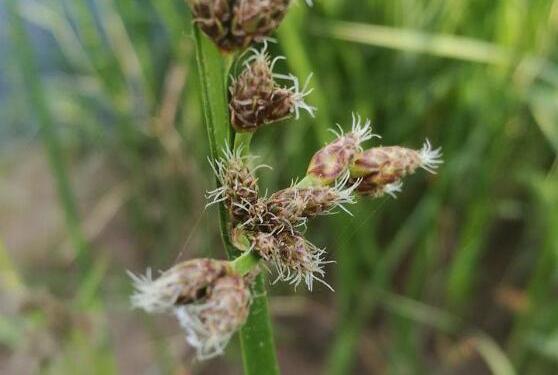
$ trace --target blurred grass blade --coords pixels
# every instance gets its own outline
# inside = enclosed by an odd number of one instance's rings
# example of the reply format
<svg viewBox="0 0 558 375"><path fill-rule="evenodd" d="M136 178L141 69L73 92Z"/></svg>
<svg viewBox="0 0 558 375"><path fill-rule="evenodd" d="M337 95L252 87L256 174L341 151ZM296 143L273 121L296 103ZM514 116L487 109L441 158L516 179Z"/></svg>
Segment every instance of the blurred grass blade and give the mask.
<svg viewBox="0 0 558 375"><path fill-rule="evenodd" d="M377 290L379 301L386 309L413 321L433 327L443 332L450 334L456 333L458 329L463 328L463 323L459 318L448 312L406 297L382 290ZM475 347L494 375L515 375L515 370L510 360L500 347L490 336L479 330L474 330L476 331L471 338Z"/></svg>
<svg viewBox="0 0 558 375"><path fill-rule="evenodd" d="M505 49L493 44L468 38L446 35L424 33L420 31L383 26L338 21L332 22L320 21L319 26L315 26L315 32L321 35L325 35L347 41L413 52L424 53L467 61L501 65L507 65L511 60L511 54Z"/></svg>
<svg viewBox="0 0 558 375"><path fill-rule="evenodd" d="M490 337L484 334L478 334L474 336L476 347L479 353L483 358L493 374L496 375L515 375L516 373L512 364L509 359L496 342Z"/></svg>
<svg viewBox="0 0 558 375"><path fill-rule="evenodd" d="M0 289L4 289L11 292L22 292L24 289L24 285L15 266L12 261L4 244L2 239L0 237Z"/></svg>
<svg viewBox="0 0 558 375"><path fill-rule="evenodd" d="M554 149L555 153L558 153L558 93L554 90L545 90L541 88L535 88L528 96L528 101L534 117L541 131L547 139Z"/></svg>
<svg viewBox="0 0 558 375"><path fill-rule="evenodd" d="M231 147L234 141L230 135L230 127L225 85L230 61L222 56L212 42L202 35L198 28L194 26L194 32L198 70L202 91L202 102L205 124L207 129L212 160L216 160L221 154L224 147ZM279 374L279 368L277 363L263 275L261 274L257 277L252 290L253 299L248 319L240 332L240 336L244 369L246 375ZM229 258L233 258L239 254L230 242L228 232L227 215L224 205L219 204L221 235Z"/></svg>
<svg viewBox="0 0 558 375"><path fill-rule="evenodd" d="M302 33L300 25L306 11L305 7L300 6L291 8L286 18L277 31L278 38L282 48L285 53L290 70L303 82L313 73L312 66L305 44L301 37ZM319 77L313 76L311 84L313 90L309 97L309 102L319 108L316 114L317 119L312 121L312 125L314 129L316 136L320 143L325 143L331 139L331 135L327 129L333 125L328 109L329 107L319 80Z"/></svg>
<svg viewBox="0 0 558 375"><path fill-rule="evenodd" d="M46 149L50 167L56 183L58 195L63 208L66 226L76 254L76 261L83 272L89 264L88 246L80 226L80 221L76 201L68 177L63 154L62 144L56 131L54 122L51 116L46 97L39 74L32 47L19 12L18 5L15 0L7 0L6 3L14 52L20 68L29 102L30 110L35 112L40 130L41 137Z"/></svg>

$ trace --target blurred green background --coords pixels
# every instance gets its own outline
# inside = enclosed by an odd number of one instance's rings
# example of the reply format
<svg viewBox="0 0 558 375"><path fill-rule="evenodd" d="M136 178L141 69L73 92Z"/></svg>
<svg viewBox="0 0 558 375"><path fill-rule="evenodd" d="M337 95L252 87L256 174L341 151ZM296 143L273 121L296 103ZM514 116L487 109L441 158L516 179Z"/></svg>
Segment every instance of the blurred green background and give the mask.
<svg viewBox="0 0 558 375"><path fill-rule="evenodd" d="M270 287L272 314L280 364L284 374L558 374L558 162L558 43L558 0L317 0L313 9L296 3L276 35L272 51L289 59L277 67L303 78L313 71L315 92L307 100L319 108L317 117L286 122L257 132L252 150L275 169L261 172L261 184L273 191L304 175L307 161L318 146L331 139L327 129L338 122L347 130L352 110L371 119L384 144L419 147L426 137L443 148L445 162L436 176L420 173L408 179L398 199L364 200L352 208L353 214L322 218L310 226L308 236L338 262L328 267L328 282L336 288L335 294L322 287L312 294L280 285ZM189 13L183 0L3 0L0 4L0 374L240 374L239 350L235 339L223 358L196 363L175 321L169 317L151 317L129 308L130 281L125 270L166 269L177 261L203 255L223 258L216 208L205 209L204 191L214 184L207 161L208 147L202 120Z"/></svg>

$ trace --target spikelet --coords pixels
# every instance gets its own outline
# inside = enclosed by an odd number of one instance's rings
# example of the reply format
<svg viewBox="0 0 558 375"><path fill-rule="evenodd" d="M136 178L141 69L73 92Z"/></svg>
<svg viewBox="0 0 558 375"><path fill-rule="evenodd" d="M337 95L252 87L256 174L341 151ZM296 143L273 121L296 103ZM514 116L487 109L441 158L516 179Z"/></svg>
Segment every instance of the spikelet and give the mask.
<svg viewBox="0 0 558 375"><path fill-rule="evenodd" d="M150 269L144 276L138 276L128 272L133 281L135 291L131 298L132 307L139 308L151 313L167 312L177 305L191 302L199 298L205 294L207 288L219 278L229 271L229 267L228 262L210 259L195 259L179 263L163 273L153 280Z"/></svg>
<svg viewBox="0 0 558 375"><path fill-rule="evenodd" d="M196 350L198 360L205 360L222 354L232 336L245 322L249 312L251 297L249 286L243 277L236 275L226 275L216 280L212 286L207 298L198 300L193 303L177 306L174 312L186 334L186 340Z"/></svg>
<svg viewBox="0 0 558 375"><path fill-rule="evenodd" d="M356 153L362 150L361 143L377 135L372 134L369 119L362 124L360 116L353 115L352 131L344 135L341 129L339 133L335 132L337 139L331 143L328 144L314 154L310 162L307 170L307 174L323 185L328 185L332 183L337 179L343 176L348 169Z"/></svg>
<svg viewBox="0 0 558 375"><path fill-rule="evenodd" d="M237 47L235 48L241 48L246 47L255 42L261 41L272 33L279 25L285 16L291 0L235 0L233 10L233 21L231 27L231 35Z"/></svg>
<svg viewBox="0 0 558 375"><path fill-rule="evenodd" d="M325 250L317 247L298 234L291 234L287 232L282 232L276 236L277 251L272 263L278 274L276 281L281 280L289 283L296 288L301 282L305 283L309 291L312 291L314 282L317 281L323 284L331 290L333 290L330 285L323 280L325 274L324 265L331 262L324 260Z"/></svg>
<svg viewBox="0 0 558 375"><path fill-rule="evenodd" d="M244 49L253 43L265 40L279 25L285 16L291 0L187 0L192 11L194 22L223 52L231 52Z"/></svg>
<svg viewBox="0 0 558 375"><path fill-rule="evenodd" d="M229 0L187 0L193 15L193 22L221 49L227 51L234 49L234 44L231 40L230 35L230 25L232 21L232 11Z"/></svg>
<svg viewBox="0 0 558 375"><path fill-rule="evenodd" d="M441 159L441 149L432 149L430 142L426 140L421 150L415 150L398 146L378 147L367 150L356 155L350 169L351 178L360 178L361 180L356 190L361 194L375 197L379 197L385 194L393 195L401 190L402 184L401 179L408 175L413 174L418 168L422 168L431 173L435 173L436 168L443 162Z"/></svg>
<svg viewBox="0 0 558 375"><path fill-rule="evenodd" d="M229 262L207 259L195 259L177 264L163 273L157 279L152 279L150 271L144 276L139 276L129 273L134 282L135 292L131 298L132 306L151 313L174 312L186 334L187 342L195 348L199 359L207 359L222 353L230 338L241 326L245 321L248 314L251 298L249 288L249 278L245 278L233 272Z"/></svg>
<svg viewBox="0 0 558 375"><path fill-rule="evenodd" d="M267 52L267 42L260 51L251 48L252 55L244 62L244 69L238 77L232 81L229 91L230 95L229 106L231 117L231 123L237 132L254 132L261 126L280 121L294 115L297 119L301 109L308 111L310 115L314 116L315 108L305 103L304 98L312 92L308 88L309 78L305 83L304 87L300 88L298 79L292 75L281 75L272 73L276 62L284 58L280 56L272 60ZM290 87L280 86L275 79L285 80L291 83Z"/></svg>
<svg viewBox="0 0 558 375"><path fill-rule="evenodd" d="M341 179L338 184L332 187L328 186L321 186L299 187L295 185L277 192L271 195L268 200L268 209L277 216L282 217L286 220L292 223L298 223L314 216L332 214L337 207L348 212L344 205L356 203L353 197L353 191L357 188L358 184L354 184L347 186L348 173L345 179Z"/></svg>
<svg viewBox="0 0 558 375"><path fill-rule="evenodd" d="M224 152L224 156L220 159L211 164L220 184L218 188L208 192L206 195L210 205L221 202L224 202L228 210L233 223L234 224L246 221L249 213L250 207L256 203L258 199L258 188L257 179L254 174L255 170L264 166L259 166L253 169L248 168L248 157L242 155L242 148L232 151L227 148Z"/></svg>

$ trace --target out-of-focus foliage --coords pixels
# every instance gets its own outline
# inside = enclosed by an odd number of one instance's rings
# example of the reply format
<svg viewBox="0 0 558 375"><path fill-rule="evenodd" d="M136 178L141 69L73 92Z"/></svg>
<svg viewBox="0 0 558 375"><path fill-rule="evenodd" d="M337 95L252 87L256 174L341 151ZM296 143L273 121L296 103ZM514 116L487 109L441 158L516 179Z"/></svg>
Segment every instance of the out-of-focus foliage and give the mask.
<svg viewBox="0 0 558 375"><path fill-rule="evenodd" d="M444 149L445 162L437 176L418 175L409 179L398 199L363 201L352 208L354 216L339 215L321 220L308 234L314 242L326 246L337 263L329 267L328 279L337 292L321 290L311 295L299 290L296 297L279 285L270 289L281 367L285 374L408 373L448 373L549 374L558 370L558 303L556 299L558 252L558 44L558 1L321 0L311 8L295 3L277 34L273 52L288 58L277 66L304 79L312 71L314 92L307 100L319 108L316 119L304 118L263 129L256 134L253 151L275 171L261 171L261 184L272 191L303 175L312 152L333 136L326 131L337 122L348 128L352 110L371 119L382 143L418 147L426 137ZM204 191L214 184L207 161L208 147L202 123L189 14L182 0L5 0L0 7L0 373L125 373L150 372L239 373L238 351L231 347L226 358L195 364L174 321L149 318L128 308L130 285L125 269L167 268L177 260L204 254L224 258L217 228L217 210L204 208Z"/></svg>

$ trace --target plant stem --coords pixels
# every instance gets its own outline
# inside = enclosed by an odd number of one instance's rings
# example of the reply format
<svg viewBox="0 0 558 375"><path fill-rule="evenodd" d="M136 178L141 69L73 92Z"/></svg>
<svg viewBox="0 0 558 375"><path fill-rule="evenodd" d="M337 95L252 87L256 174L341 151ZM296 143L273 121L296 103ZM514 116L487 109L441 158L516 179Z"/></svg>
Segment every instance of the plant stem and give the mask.
<svg viewBox="0 0 558 375"><path fill-rule="evenodd" d="M234 259L231 263L234 270L239 274L243 276L247 274L257 266L260 260L253 252L247 251L240 256Z"/></svg>
<svg viewBox="0 0 558 375"><path fill-rule="evenodd" d="M194 33L198 70L202 91L202 103L204 118L209 140L211 157L215 161L225 147L230 147L234 140L234 135L231 135L226 93L226 82L228 70L232 64L231 58L227 59L223 57L212 43L194 25ZM250 375L279 374L279 368L277 362L263 276L261 274L256 277L252 290L253 299L250 312L247 321L240 332L241 347L245 374ZM234 248L230 239L228 215L224 205L220 203L219 208L221 235L229 260L238 257L239 251ZM242 271L246 266L253 267L250 262L244 265L243 260L251 260L247 257L235 263ZM238 141L248 146L250 137L240 136ZM248 152L247 146L244 152Z"/></svg>

